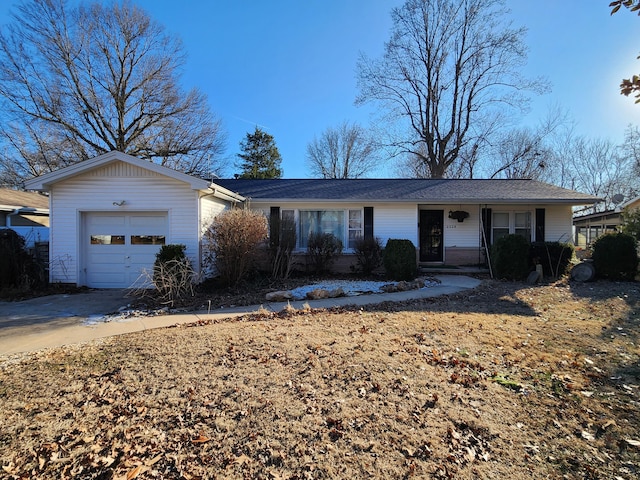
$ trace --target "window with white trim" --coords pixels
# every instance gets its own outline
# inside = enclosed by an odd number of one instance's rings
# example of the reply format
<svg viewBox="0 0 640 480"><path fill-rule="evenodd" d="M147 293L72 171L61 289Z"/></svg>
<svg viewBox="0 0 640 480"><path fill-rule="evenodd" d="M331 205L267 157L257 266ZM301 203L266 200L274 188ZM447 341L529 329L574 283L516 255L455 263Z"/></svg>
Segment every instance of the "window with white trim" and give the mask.
<svg viewBox="0 0 640 480"><path fill-rule="evenodd" d="M493 212L492 227L492 243L494 243L501 238L506 236L510 234L509 225L509 212Z"/></svg>
<svg viewBox="0 0 640 480"><path fill-rule="evenodd" d="M348 243L347 247L351 249L355 248L355 243L358 238L362 237L363 233L363 216L361 210L349 210L348 238Z"/></svg>
<svg viewBox="0 0 640 480"><path fill-rule="evenodd" d="M329 233L341 240L346 249L352 249L357 238L363 235L363 218L362 209L351 209L339 210L298 210L298 245L300 249L307 249L309 235L313 233Z"/></svg>
<svg viewBox="0 0 640 480"><path fill-rule="evenodd" d="M531 212L514 212L514 233L522 236L531 241L532 238L531 233Z"/></svg>
<svg viewBox="0 0 640 480"><path fill-rule="evenodd" d="M532 216L530 211L522 211L518 212L510 211L508 212L494 212L492 218L492 243L494 243L501 238L511 234L516 234L525 237L528 241L532 241L532 224L531 220Z"/></svg>

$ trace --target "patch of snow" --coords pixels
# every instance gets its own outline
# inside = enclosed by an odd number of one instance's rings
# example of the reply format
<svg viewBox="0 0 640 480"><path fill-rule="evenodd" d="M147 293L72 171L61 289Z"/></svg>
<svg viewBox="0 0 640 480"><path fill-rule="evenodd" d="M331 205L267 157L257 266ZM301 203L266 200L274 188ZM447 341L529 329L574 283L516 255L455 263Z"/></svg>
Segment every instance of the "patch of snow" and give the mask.
<svg viewBox="0 0 640 480"><path fill-rule="evenodd" d="M125 322L133 320L137 318L161 315L167 314L169 310L168 308L164 308L156 310L146 311L148 310L128 310L120 308L118 313L105 315L92 315L86 318L83 323L86 327L100 323L117 322Z"/></svg>
<svg viewBox="0 0 640 480"><path fill-rule="evenodd" d="M318 289L322 289L330 291L341 287L347 296L356 296L366 294L371 294L384 293L381 289L383 285L388 285L396 282L370 281L342 280L328 280L326 281L300 287L290 290L294 300L302 300L306 299L306 293ZM425 280L423 288L428 288L439 284L437 281L429 280Z"/></svg>

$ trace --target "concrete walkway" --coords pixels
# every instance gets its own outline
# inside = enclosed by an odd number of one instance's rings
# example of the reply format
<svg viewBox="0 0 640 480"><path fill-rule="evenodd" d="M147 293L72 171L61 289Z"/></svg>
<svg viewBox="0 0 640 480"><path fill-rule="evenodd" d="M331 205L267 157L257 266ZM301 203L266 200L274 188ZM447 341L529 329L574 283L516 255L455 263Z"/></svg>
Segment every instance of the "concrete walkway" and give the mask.
<svg viewBox="0 0 640 480"><path fill-rule="evenodd" d="M220 309L210 312L194 312L190 313L134 317L116 321L87 323L87 319L93 316L113 313L128 302L123 290L101 291L68 295L57 295L20 302L0 302L0 357L9 355L86 342L106 337L204 320L231 318L255 312L261 308L278 312L287 306L286 302ZM396 302L456 293L477 287L481 282L474 278L455 275L437 275L440 285L410 291L354 296L320 300L290 301L292 307L301 310L306 303L312 308L329 308L338 306L375 304L388 301Z"/></svg>

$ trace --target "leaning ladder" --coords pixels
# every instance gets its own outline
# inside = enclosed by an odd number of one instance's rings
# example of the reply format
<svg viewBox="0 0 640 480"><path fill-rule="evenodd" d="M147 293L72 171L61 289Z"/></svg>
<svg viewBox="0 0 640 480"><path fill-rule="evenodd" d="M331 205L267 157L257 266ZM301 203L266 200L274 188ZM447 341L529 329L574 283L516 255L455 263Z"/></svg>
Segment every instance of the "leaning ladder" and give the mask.
<svg viewBox="0 0 640 480"><path fill-rule="evenodd" d="M484 222L482 214L482 209L479 216L480 218L480 225L481 235L484 246L486 256L490 274L490 276L492 279L494 278L492 268L490 255L489 246L486 236L486 232L484 226Z"/></svg>

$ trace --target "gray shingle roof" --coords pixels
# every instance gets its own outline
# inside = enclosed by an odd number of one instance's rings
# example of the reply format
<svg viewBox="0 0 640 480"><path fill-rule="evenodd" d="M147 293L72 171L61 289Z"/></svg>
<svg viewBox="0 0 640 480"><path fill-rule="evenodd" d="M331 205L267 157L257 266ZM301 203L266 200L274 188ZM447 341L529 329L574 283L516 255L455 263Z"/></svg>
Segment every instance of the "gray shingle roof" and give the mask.
<svg viewBox="0 0 640 480"><path fill-rule="evenodd" d="M49 209L49 201L48 197L37 193L20 191L6 188L0 188L0 205L17 208L26 207L30 208Z"/></svg>
<svg viewBox="0 0 640 480"><path fill-rule="evenodd" d="M450 202L459 203L562 203L575 205L590 204L598 201L597 197L533 180L510 180L456 179L284 179L262 180L232 179L216 179L214 183L256 201L344 201L446 203Z"/></svg>

